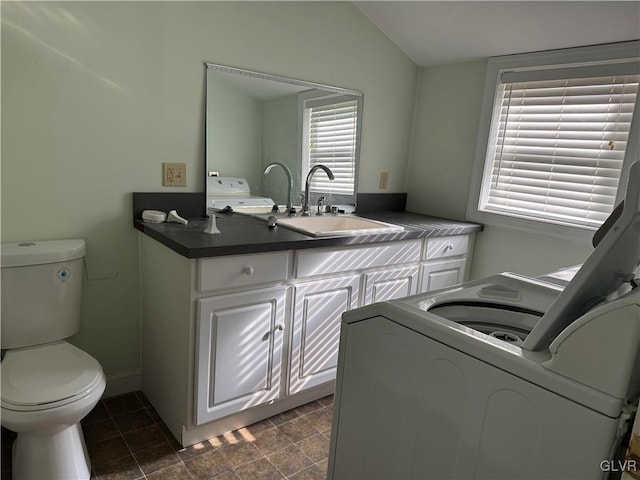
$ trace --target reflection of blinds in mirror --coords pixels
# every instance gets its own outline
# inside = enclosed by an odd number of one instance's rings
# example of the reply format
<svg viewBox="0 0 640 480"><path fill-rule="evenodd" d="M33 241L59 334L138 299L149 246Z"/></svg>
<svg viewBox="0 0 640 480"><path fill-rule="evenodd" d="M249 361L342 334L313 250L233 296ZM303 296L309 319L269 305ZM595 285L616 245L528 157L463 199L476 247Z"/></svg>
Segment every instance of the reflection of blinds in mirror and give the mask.
<svg viewBox="0 0 640 480"><path fill-rule="evenodd" d="M307 103L308 125L308 149L309 169L318 164L322 164L330 168L336 177L332 182L327 176L321 173L314 175L311 185L311 190L316 192L353 195L354 191L355 166L357 123L357 99L343 100L334 98L331 103L311 101Z"/></svg>
<svg viewBox="0 0 640 480"><path fill-rule="evenodd" d="M583 75L571 78L571 70L562 70L559 78L553 78L554 71L524 72L503 75L494 121L495 136L488 152L493 152L491 169L485 174L485 187L481 206L483 210L578 226L598 227L613 209L624 158L640 77L636 75L613 75L596 77L584 73L584 68L574 73ZM516 76L534 77L522 79Z"/></svg>

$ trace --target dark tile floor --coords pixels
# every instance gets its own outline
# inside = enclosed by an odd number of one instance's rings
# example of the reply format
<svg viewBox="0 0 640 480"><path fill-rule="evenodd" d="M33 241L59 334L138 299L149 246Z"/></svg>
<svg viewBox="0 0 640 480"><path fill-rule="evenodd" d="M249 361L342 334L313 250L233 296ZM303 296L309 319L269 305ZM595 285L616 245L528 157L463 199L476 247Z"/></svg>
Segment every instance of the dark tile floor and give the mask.
<svg viewBox="0 0 640 480"><path fill-rule="evenodd" d="M139 479L160 480L179 479L202 480L269 480L274 479L307 480L324 479L326 474L333 406L333 396L326 397L241 429L183 449L171 434L141 391L100 401L94 409L82 422L85 439L92 464L92 478L98 480L130 480ZM12 432L2 429L2 480L10 480L10 447L14 437Z"/></svg>

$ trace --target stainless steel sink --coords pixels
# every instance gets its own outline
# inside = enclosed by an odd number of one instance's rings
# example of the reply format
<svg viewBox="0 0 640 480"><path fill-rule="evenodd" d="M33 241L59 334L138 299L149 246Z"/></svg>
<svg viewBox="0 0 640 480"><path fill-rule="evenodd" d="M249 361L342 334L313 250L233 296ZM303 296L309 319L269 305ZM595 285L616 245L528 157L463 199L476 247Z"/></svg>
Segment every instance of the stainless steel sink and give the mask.
<svg viewBox="0 0 640 480"><path fill-rule="evenodd" d="M368 219L349 214L344 215L304 216L295 217L277 216L277 225L315 237L340 235L344 236L361 235L368 235L390 233L405 231L403 227L382 222ZM265 214L256 215L256 217L266 221L269 216Z"/></svg>

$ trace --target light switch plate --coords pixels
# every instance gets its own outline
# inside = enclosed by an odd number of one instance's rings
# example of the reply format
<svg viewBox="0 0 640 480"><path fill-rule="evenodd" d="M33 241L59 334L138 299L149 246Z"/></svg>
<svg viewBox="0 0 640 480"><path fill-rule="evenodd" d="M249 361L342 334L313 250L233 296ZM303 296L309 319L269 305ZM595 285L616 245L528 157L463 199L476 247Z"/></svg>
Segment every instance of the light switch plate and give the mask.
<svg viewBox="0 0 640 480"><path fill-rule="evenodd" d="M163 163L163 186L187 186L186 175L186 163Z"/></svg>
<svg viewBox="0 0 640 480"><path fill-rule="evenodd" d="M380 172L379 181L379 188L382 189L387 189L388 183L388 179L389 173L385 171L381 171L383 172Z"/></svg>

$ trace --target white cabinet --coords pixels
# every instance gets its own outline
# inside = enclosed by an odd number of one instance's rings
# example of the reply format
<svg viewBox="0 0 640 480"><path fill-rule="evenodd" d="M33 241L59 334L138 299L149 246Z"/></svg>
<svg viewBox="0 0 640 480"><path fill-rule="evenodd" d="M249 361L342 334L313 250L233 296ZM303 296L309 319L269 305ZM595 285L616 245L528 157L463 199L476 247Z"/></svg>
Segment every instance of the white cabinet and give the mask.
<svg viewBox="0 0 640 480"><path fill-rule="evenodd" d="M307 250L296 252L292 320L291 357L289 380L289 394L294 394L334 380L336 373L341 316L346 311L362 305L408 295L417 292L418 266L422 244L421 240L407 240L395 242L384 242L379 244ZM364 296L360 291L364 284Z"/></svg>
<svg viewBox="0 0 640 480"><path fill-rule="evenodd" d="M197 301L196 408L196 426L247 408L269 402L279 398L283 340L285 325L285 288L274 288L205 298Z"/></svg>
<svg viewBox="0 0 640 480"><path fill-rule="evenodd" d="M471 243L466 235L374 243L194 259L185 258L144 234L141 238L142 375L143 390L176 438L185 446L253 423L331 393L336 372L341 316L344 311L375 302L388 300L464 281Z"/></svg>
<svg viewBox="0 0 640 480"><path fill-rule="evenodd" d="M365 287L363 303L365 305L377 302L386 301L411 295L417 293L418 281L418 272L419 270L417 266L388 269L381 271L370 272L364 274L365 280Z"/></svg>
<svg viewBox="0 0 640 480"><path fill-rule="evenodd" d="M420 292L437 290L461 283L468 278L469 260L474 239L469 235L456 235L430 238L425 239L423 254L423 262L420 267Z"/></svg>
<svg viewBox="0 0 640 480"><path fill-rule="evenodd" d="M292 320L293 329L292 334L289 385L289 393L292 394L334 380L336 372L341 317L342 313L358 306L360 275L350 275L298 284L294 288L294 302Z"/></svg>
<svg viewBox="0 0 640 480"><path fill-rule="evenodd" d="M424 263L421 267L421 278L422 292L432 291L448 287L463 282L464 278L466 261L465 259L456 259L452 260L447 260Z"/></svg>

